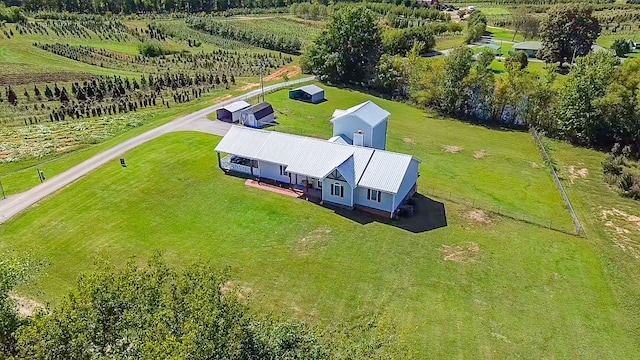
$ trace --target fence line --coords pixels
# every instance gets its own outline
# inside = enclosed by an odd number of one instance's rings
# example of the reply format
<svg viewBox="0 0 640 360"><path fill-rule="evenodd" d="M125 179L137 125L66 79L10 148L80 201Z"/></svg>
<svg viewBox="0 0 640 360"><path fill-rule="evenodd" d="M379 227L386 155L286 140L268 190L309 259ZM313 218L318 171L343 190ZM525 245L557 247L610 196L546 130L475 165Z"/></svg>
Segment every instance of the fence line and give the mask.
<svg viewBox="0 0 640 360"><path fill-rule="evenodd" d="M560 222L556 222L552 219L539 217L529 213L524 212L512 211L505 206L499 205L492 205L484 204L478 199L461 196L452 191L437 189L432 186L427 188L420 188L419 193L434 199L443 200L481 210L492 214L544 228L570 235L577 235L570 226L563 227Z"/></svg>
<svg viewBox="0 0 640 360"><path fill-rule="evenodd" d="M563 200L564 205L572 219L574 227L575 234L579 236L584 236L584 229L576 213L560 180L555 169L554 164L546 149L546 148L539 135L536 129L532 127L530 132L537 146L541 152L545 163L551 173L554 182Z"/></svg>

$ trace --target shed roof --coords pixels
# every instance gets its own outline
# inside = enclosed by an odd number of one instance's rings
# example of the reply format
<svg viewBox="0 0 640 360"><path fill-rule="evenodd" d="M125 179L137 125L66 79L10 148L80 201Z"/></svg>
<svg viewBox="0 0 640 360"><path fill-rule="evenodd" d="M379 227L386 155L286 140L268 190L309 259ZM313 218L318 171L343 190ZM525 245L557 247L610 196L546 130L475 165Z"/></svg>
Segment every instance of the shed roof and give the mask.
<svg viewBox="0 0 640 360"><path fill-rule="evenodd" d="M370 148L342 144L308 137L236 126L232 126L215 149L216 151L287 166L286 171L319 179L326 177L333 169L338 169L348 183L353 186L361 186L390 193L397 193L410 163L412 156Z"/></svg>
<svg viewBox="0 0 640 360"><path fill-rule="evenodd" d="M538 41L526 41L528 42L517 43L513 45L513 49L518 50L540 50L542 47L542 43Z"/></svg>
<svg viewBox="0 0 640 360"><path fill-rule="evenodd" d="M304 86L294 89L294 91L299 90L304 91L304 92L309 94L312 95L324 92L324 89L323 89L318 86L311 84L312 85L308 85Z"/></svg>
<svg viewBox="0 0 640 360"><path fill-rule="evenodd" d="M386 120L390 116L389 112L383 109L371 101L367 101L363 103L352 107L346 110L334 110L332 123L345 119L350 115L360 118L363 121L373 127Z"/></svg>
<svg viewBox="0 0 640 360"><path fill-rule="evenodd" d="M244 101L238 101L226 105L221 108L224 109L230 112L234 112L248 108L251 106L248 102Z"/></svg>

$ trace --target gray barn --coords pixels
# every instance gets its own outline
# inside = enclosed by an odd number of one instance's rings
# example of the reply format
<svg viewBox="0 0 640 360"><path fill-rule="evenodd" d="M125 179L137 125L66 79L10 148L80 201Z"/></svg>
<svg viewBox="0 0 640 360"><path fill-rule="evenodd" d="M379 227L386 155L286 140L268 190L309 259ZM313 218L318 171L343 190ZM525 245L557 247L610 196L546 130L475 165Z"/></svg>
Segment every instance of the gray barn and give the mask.
<svg viewBox="0 0 640 360"><path fill-rule="evenodd" d="M298 100L315 104L322 103L325 99L324 89L321 88L315 85L308 85L296 89L290 90L289 95L290 99Z"/></svg>

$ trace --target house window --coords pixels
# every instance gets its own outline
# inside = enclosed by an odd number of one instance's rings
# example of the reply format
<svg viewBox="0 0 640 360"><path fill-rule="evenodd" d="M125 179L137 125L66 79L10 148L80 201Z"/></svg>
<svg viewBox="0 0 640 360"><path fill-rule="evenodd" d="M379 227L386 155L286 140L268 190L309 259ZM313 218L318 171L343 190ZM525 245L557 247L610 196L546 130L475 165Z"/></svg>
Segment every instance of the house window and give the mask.
<svg viewBox="0 0 640 360"><path fill-rule="evenodd" d="M286 171L286 167L281 165L280 167L279 165L280 171L280 175L285 176L289 175L288 174Z"/></svg>
<svg viewBox="0 0 640 360"><path fill-rule="evenodd" d="M317 183L317 187L318 189L322 189L322 180L318 180Z"/></svg>
<svg viewBox="0 0 640 360"><path fill-rule="evenodd" d="M373 201L381 202L381 193L380 191L368 189L367 199Z"/></svg>
<svg viewBox="0 0 640 360"><path fill-rule="evenodd" d="M344 197L344 189L342 185L338 183L333 183L335 184L331 184L331 195L338 197Z"/></svg>

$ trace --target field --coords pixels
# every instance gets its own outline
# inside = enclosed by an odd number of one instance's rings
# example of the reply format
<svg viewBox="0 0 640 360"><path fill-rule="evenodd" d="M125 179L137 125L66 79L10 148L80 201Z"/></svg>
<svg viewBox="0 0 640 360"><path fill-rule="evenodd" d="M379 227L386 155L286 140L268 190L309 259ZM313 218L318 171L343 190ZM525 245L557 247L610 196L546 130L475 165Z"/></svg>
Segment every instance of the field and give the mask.
<svg viewBox="0 0 640 360"><path fill-rule="evenodd" d="M234 94L244 93L258 86L260 71L266 75L280 73L265 78L265 83L282 82L282 73L294 78L302 75L296 65L297 57L263 49L191 29L184 21L160 18L143 20L81 16L78 21L32 19L26 24L0 24L0 83L11 88L16 98L14 105L6 87L0 97L0 178L8 195L23 191L39 183L36 168L44 171L47 177L54 176L93 154L112 139L124 140L128 133L139 133L197 109L214 103ZM144 57L139 54L140 45L156 43L170 54L154 57Z"/></svg>
<svg viewBox="0 0 640 360"><path fill-rule="evenodd" d="M632 214L629 201L614 199L599 184L597 165L599 157L588 152L590 176L565 179L586 223L589 237L584 239L490 212L492 205L523 211L533 216L551 217L570 228L569 218L533 144L527 133L491 130L437 117L402 104L372 99L391 112L388 148L413 154L423 160L419 184L431 222L437 222L443 203L447 226L433 231L406 231L407 221L388 224L347 217L308 202L247 188L242 179L226 176L218 169L213 150L219 138L197 133L182 133L165 136L126 154L129 166L126 170L114 161L0 228L0 250L28 251L51 264L24 293L44 301L54 301L83 269L90 268L95 256L105 256L117 262L133 254L143 259L157 248L175 265L204 260L231 267L234 279L249 293L257 307L279 314L291 315L320 326L338 321L349 322L375 313L398 333L415 358L542 357L631 358L637 348L637 313L630 306L638 292L637 260L610 241L598 210L592 208L593 201L600 201L604 209L613 206ZM284 91L267 96L279 113L277 130L324 137L330 136L329 115L334 108L344 108L372 97L353 91L327 88L327 102L317 106L291 102ZM568 164L581 166L583 151L555 143L554 152L569 175ZM605 193L596 199L592 198L587 183ZM448 190L455 194L449 201ZM429 195L433 186L436 196Z"/></svg>

